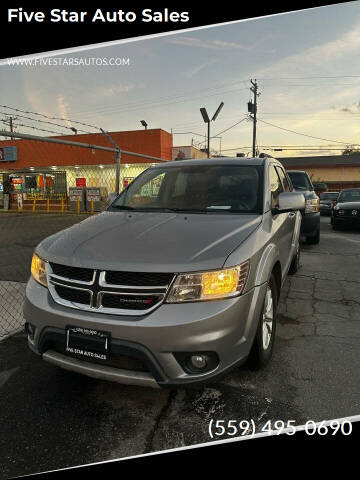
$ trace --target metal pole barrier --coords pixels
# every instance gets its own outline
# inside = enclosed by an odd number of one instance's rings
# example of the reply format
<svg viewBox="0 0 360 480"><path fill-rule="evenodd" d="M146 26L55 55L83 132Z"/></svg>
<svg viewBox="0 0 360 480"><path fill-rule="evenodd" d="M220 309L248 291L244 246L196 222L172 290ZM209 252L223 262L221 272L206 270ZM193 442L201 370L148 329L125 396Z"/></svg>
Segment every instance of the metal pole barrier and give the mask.
<svg viewBox="0 0 360 480"><path fill-rule="evenodd" d="M119 148L116 153L116 160L115 158L116 164L116 176L115 193L119 194L120 192L120 174L121 156L121 151Z"/></svg>
<svg viewBox="0 0 360 480"><path fill-rule="evenodd" d="M80 214L80 198L78 198L77 201L77 213Z"/></svg>
<svg viewBox="0 0 360 480"><path fill-rule="evenodd" d="M64 199L65 198L61 197L61 212L64 213Z"/></svg>
<svg viewBox="0 0 360 480"><path fill-rule="evenodd" d="M47 202L47 213L49 213L50 209L50 200L48 197Z"/></svg>
<svg viewBox="0 0 360 480"><path fill-rule="evenodd" d="M33 209L32 209L34 213L36 210L36 199L34 199L33 202Z"/></svg>
<svg viewBox="0 0 360 480"><path fill-rule="evenodd" d="M18 194L17 196L18 206L18 212L21 213L22 213L23 209L22 196L22 194Z"/></svg>
<svg viewBox="0 0 360 480"><path fill-rule="evenodd" d="M92 196L91 200L90 204L91 202L91 214L94 214L94 200Z"/></svg>

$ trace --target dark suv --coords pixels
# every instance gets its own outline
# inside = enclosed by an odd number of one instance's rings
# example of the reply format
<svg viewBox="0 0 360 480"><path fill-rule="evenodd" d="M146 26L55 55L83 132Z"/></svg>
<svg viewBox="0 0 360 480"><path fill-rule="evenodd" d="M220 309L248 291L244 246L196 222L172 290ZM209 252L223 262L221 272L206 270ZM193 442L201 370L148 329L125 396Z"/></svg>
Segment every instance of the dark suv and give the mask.
<svg viewBox="0 0 360 480"><path fill-rule="evenodd" d="M331 215L331 213L334 202L336 202L339 192L333 192L327 191L329 192L324 192L320 193L320 215Z"/></svg>
<svg viewBox="0 0 360 480"><path fill-rule="evenodd" d="M301 235L305 236L308 244L317 244L320 240L320 223L319 198L315 192L311 181L308 175L305 171L291 170L287 171L295 190L303 193L305 200L305 209L301 211L302 215L301 231Z"/></svg>

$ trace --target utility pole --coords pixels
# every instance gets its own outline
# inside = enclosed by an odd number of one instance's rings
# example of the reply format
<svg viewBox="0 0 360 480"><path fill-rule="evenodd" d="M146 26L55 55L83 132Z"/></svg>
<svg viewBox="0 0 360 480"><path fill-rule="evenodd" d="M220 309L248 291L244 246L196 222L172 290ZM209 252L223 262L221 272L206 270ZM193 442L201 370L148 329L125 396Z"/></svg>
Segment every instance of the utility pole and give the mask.
<svg viewBox="0 0 360 480"><path fill-rule="evenodd" d="M9 131L12 133L14 133L14 128L15 128L13 123L14 119L15 121L19 118L17 117L13 118L15 117L10 116L10 117L3 118L1 121L5 124L9 126Z"/></svg>
<svg viewBox="0 0 360 480"><path fill-rule="evenodd" d="M254 158L256 155L256 137L257 115L257 97L261 94L259 93L258 92L258 86L256 80L256 78L254 82L251 78L250 82L251 81L252 86L250 89L254 96L254 98L253 102L249 102L248 105L248 111L253 114L253 135L252 150L252 154Z"/></svg>

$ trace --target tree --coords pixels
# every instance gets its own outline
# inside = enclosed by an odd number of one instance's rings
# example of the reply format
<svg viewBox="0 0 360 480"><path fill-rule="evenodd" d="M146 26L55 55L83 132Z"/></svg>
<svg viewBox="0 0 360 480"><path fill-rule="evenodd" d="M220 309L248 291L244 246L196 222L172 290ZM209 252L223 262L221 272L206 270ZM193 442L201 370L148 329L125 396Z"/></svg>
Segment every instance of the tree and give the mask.
<svg viewBox="0 0 360 480"><path fill-rule="evenodd" d="M348 145L344 151L341 153L344 155L349 155L360 154L360 150L358 149L356 149L350 145Z"/></svg>

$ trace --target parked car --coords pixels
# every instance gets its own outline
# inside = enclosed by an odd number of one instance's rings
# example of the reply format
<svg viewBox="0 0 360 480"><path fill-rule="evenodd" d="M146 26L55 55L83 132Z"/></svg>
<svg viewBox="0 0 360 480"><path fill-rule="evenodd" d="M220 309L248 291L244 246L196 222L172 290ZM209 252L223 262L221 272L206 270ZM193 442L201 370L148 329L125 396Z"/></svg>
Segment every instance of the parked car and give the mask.
<svg viewBox="0 0 360 480"><path fill-rule="evenodd" d="M293 186L295 190L303 193L305 198L305 208L302 212L301 235L305 236L308 244L318 244L320 240L320 222L319 199L314 190L314 188L308 175L305 171L292 170L288 170L287 173L291 180Z"/></svg>
<svg viewBox="0 0 360 480"><path fill-rule="evenodd" d="M136 178L111 204L106 211L48 237L36 247L31 266L32 274L27 284L24 311L29 348L45 360L61 367L90 376L124 383L154 386L175 386L207 381L246 361L254 368L264 367L272 356L276 326L276 309L281 289L287 274L296 272L300 257L299 240L301 217L299 210L305 207L303 194L292 191L281 163L272 158L243 159L239 158L172 161L149 168Z"/></svg>
<svg viewBox="0 0 360 480"><path fill-rule="evenodd" d="M321 193L325 192L327 189L327 184L323 182L312 182L315 193L320 197Z"/></svg>
<svg viewBox="0 0 360 480"><path fill-rule="evenodd" d="M351 226L356 227L360 226L360 188L354 188L352 189L345 189L341 191L337 199L336 204L333 208L332 211L331 221L333 229L336 230L344 226Z"/></svg>
<svg viewBox="0 0 360 480"><path fill-rule="evenodd" d="M320 193L319 202L320 200L320 215L331 215L332 208L334 203L337 199L339 192L327 191L329 192L326 192Z"/></svg>

